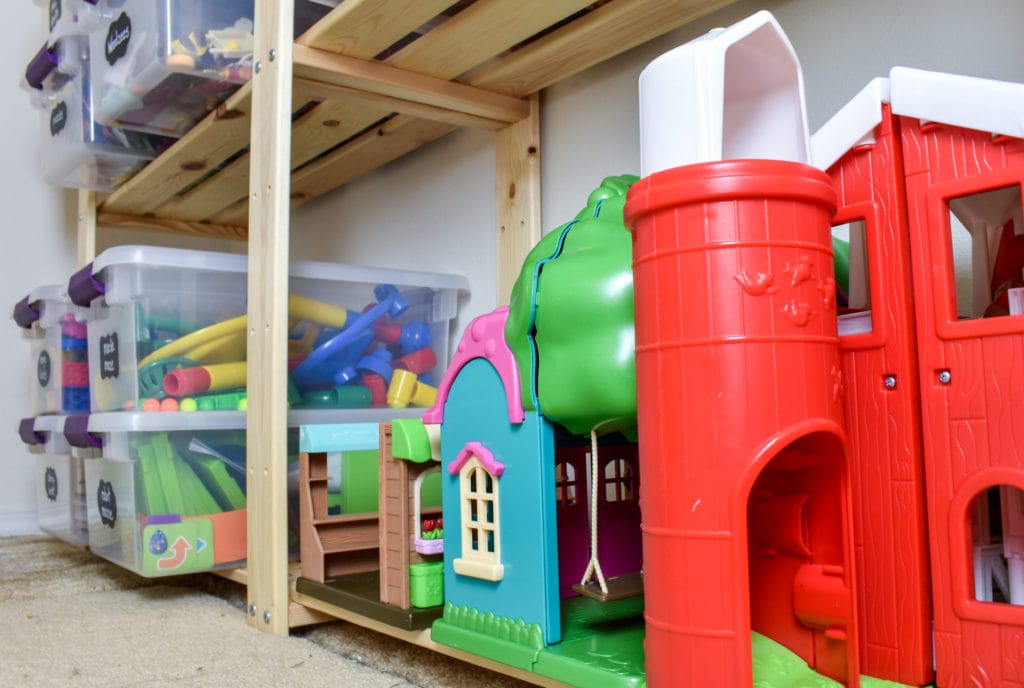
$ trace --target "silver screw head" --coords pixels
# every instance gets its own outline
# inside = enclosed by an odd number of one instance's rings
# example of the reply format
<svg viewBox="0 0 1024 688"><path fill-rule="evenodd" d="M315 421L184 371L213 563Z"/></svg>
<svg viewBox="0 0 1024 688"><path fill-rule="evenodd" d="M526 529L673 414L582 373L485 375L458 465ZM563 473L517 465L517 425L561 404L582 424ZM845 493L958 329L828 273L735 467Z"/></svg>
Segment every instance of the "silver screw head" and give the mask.
<svg viewBox="0 0 1024 688"><path fill-rule="evenodd" d="M948 385L951 381L951 374L949 370L941 370L938 375L938 379L940 383Z"/></svg>
<svg viewBox="0 0 1024 688"><path fill-rule="evenodd" d="M271 614L269 610L265 610L263 614L263 620L265 624L269 624L269 623L271 619Z"/></svg>
<svg viewBox="0 0 1024 688"><path fill-rule="evenodd" d="M256 604L252 602L249 606L249 615L251 616L255 616L257 611Z"/></svg>
<svg viewBox="0 0 1024 688"><path fill-rule="evenodd" d="M895 389L897 385L897 380L895 375L886 375L884 378L884 385L886 389L891 390Z"/></svg>
<svg viewBox="0 0 1024 688"><path fill-rule="evenodd" d="M262 69L262 62L260 61L256 61L254 65L254 72L256 73L260 73Z"/></svg>
<svg viewBox="0 0 1024 688"><path fill-rule="evenodd" d="M276 49L271 48L269 51L268 56L270 61L272 62L276 59L277 53Z"/></svg>

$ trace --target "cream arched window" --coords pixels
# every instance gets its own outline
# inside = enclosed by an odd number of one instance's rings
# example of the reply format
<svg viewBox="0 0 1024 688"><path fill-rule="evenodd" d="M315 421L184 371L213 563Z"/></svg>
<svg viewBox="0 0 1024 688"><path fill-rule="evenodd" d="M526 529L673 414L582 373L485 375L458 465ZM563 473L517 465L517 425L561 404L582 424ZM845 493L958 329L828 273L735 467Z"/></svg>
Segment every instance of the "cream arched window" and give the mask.
<svg viewBox="0 0 1024 688"><path fill-rule="evenodd" d="M458 475L461 522L461 556L453 560L453 570L458 574L497 582L503 578L504 569L501 560L500 503L500 478L504 471L504 466L495 460L491 452L478 442L469 442L449 468L450 473Z"/></svg>

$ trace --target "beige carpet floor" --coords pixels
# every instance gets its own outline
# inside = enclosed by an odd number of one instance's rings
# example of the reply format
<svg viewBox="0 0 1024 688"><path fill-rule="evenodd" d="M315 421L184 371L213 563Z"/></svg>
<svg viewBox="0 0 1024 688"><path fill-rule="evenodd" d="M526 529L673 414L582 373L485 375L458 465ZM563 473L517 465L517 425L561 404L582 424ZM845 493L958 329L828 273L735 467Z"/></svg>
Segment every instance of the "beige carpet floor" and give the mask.
<svg viewBox="0 0 1024 688"><path fill-rule="evenodd" d="M388 688L468 688L472 687L521 688L526 684L341 621L293 631L289 637L270 636L250 628L244 619L244 589L239 585L208 574L177 578L147 579L105 561L86 550L50 538L36 537L0 537L0 686L50 687L159 688L174 686L272 686Z"/></svg>

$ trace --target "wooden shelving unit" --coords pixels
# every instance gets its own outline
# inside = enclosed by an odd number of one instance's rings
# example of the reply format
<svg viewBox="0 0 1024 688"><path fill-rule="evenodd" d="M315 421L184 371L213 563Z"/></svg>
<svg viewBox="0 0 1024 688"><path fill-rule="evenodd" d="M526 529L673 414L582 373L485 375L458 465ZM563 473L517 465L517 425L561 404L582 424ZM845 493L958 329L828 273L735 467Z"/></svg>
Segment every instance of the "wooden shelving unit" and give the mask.
<svg viewBox="0 0 1024 688"><path fill-rule="evenodd" d="M82 192L79 205L79 257L84 263L94 255L96 225L142 227L249 242L248 569L235 577L247 585L250 624L272 633L287 634L291 620L319 619L324 606L290 591L286 535L286 393L287 275L290 209L330 191L462 126L496 131L497 266L499 302L506 298L525 254L540 237L539 90L728 4L734 0L511 0L346 0L296 41L292 41L293 0L256 0L255 77L153 163L98 204L93 194ZM308 617L296 612L296 601L312 611Z"/></svg>

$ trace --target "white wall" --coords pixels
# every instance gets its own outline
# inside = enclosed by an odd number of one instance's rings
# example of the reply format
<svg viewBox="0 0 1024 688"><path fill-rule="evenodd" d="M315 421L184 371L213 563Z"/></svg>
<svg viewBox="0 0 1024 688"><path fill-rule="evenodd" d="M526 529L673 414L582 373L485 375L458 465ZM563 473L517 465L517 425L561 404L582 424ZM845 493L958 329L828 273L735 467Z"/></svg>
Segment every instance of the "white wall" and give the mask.
<svg viewBox="0 0 1024 688"><path fill-rule="evenodd" d="M0 331L0 356L7 361L0 399L0 516L5 516L9 530L19 530L34 523L23 514L34 510L31 476L33 463L16 432L18 419L28 414L27 391L34 371L27 343L10 317L12 305L35 287L66 281L75 264L74 195L47 187L38 180L35 142L40 125L38 114L29 107L27 94L17 87L26 63L42 45L43 25L40 9L27 0L8 3L6 20L0 24L0 41L7 59L0 64L0 86L7 130L3 140L0 192L2 247L0 251L0 307L8 316Z"/></svg>
<svg viewBox="0 0 1024 688"><path fill-rule="evenodd" d="M791 40L803 65L811 129L818 127L869 80L899 65L1024 82L1024 62L1019 59L1019 27L1024 25L1024 4L1017 0L987 0L966 4L958 0L746 0L546 90L542 95L543 226L547 231L572 217L603 176L639 172L636 80L642 68L657 55L715 27L729 24L762 8L773 11ZM469 277L473 290L461 322L497 306L494 285L494 152L490 133L466 131L454 134L302 208L293 217L291 257L298 259L329 259L394 267L457 272ZM50 190L33 176L36 119L16 85L23 65L42 41L37 7L26 0L14 0L0 32L8 59L0 80L9 125L0 188L8 221L0 261L5 277L0 306L8 308L35 285L64 281L74 266L74 194ZM10 371L0 399L0 450L0 532L33 507L29 456L14 434L16 420L24 414L29 367L27 346L12 323L0 329L0 348ZM103 232L100 249L113 243L148 241L226 250L242 250L229 242L181 241L163 234L120 232Z"/></svg>

